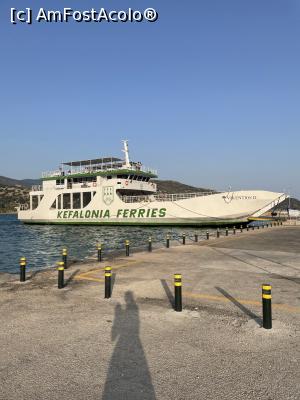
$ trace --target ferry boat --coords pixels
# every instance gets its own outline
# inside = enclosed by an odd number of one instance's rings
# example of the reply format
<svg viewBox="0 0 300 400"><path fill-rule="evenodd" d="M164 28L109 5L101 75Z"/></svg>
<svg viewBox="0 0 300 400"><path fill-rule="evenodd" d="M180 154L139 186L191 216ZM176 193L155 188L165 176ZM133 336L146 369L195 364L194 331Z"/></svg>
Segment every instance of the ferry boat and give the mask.
<svg viewBox="0 0 300 400"><path fill-rule="evenodd" d="M201 226L205 225L245 223L252 218L257 218L287 198L287 194L256 190L246 190L222 192L205 192L168 194L157 192L157 186L153 179L157 177L157 172L144 166L139 162L134 162L129 159L128 140L123 140L124 159L113 157L106 157L88 160L64 162L57 171L46 172L42 174L42 185L33 187L30 193L30 203L21 205L18 209L18 218L25 223L49 224L150 225L176 225Z"/></svg>

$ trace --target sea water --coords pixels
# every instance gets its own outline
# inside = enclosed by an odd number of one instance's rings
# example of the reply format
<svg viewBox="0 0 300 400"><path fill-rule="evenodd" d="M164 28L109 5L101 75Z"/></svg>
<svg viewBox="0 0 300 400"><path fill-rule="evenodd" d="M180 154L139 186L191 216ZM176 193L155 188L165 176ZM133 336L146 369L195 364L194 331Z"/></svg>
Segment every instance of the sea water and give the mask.
<svg viewBox="0 0 300 400"><path fill-rule="evenodd" d="M171 242L178 243L182 241L181 237L184 232L186 235L186 244L191 243L194 239L195 234L199 234L199 240L205 240L207 228L181 227L167 227L113 226L89 226L83 225L79 226L69 225L27 225L20 222L15 215L0 215L0 272L18 273L19 269L19 258L24 256L27 260L28 268L35 270L55 266L57 261L61 261L61 254L63 246L68 249L68 254L70 259L79 261L96 256L96 247L98 243L103 243L103 253L105 254L124 249L124 244L125 240L129 240L132 249L147 249L148 243L148 239L151 235L153 242L153 249L164 246L166 234L171 234ZM210 234L215 234L215 228L209 228Z"/></svg>

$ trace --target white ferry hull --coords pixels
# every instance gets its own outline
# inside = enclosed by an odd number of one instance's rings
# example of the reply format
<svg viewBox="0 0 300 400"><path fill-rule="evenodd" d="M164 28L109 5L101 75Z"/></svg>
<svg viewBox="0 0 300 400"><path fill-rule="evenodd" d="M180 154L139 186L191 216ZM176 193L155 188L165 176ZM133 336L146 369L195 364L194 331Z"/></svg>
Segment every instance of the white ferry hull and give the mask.
<svg viewBox="0 0 300 400"><path fill-rule="evenodd" d="M100 225L198 225L228 224L247 221L250 217L258 217L280 203L287 197L285 194L266 191L244 191L221 193L172 201L147 201L131 203L125 202L115 194L106 200L103 195L103 187L96 187L96 192L89 205L82 209L73 209L63 210L51 209L51 206L57 195L57 190L47 190L47 194L41 201L38 207L34 210L19 210L18 218L25 223L48 224L77 224ZM68 189L63 191L68 194Z"/></svg>

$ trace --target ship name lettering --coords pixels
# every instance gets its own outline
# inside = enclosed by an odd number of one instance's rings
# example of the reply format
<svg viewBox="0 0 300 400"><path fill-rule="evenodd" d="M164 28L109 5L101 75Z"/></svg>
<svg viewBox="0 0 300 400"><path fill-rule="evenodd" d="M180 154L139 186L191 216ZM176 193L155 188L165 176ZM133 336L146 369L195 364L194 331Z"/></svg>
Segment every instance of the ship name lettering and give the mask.
<svg viewBox="0 0 300 400"><path fill-rule="evenodd" d="M66 210L57 212L57 219L81 219L85 218L90 219L96 219L109 218L111 217L109 208L105 210L79 210L81 211L75 210ZM154 208L150 208L146 209L118 209L116 216L118 218L154 218L158 217L161 218L166 216L166 208L160 208L162 209Z"/></svg>
<svg viewBox="0 0 300 400"><path fill-rule="evenodd" d="M160 208L162 209L154 208L152 208L146 209L131 209L133 210L127 209L118 209L116 216L118 218L152 218L161 217L159 218L165 217L166 213L166 208Z"/></svg>

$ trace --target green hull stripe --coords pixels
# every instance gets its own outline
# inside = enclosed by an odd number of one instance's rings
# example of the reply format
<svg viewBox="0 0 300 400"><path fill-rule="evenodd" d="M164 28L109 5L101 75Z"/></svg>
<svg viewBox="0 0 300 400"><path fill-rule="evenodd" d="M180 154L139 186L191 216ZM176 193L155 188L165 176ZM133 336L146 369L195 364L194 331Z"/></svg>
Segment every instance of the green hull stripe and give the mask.
<svg viewBox="0 0 300 400"><path fill-rule="evenodd" d="M93 221L42 221L24 220L23 223L26 224L49 225L101 225L124 226L208 226L206 227L213 226L228 226L236 224L244 224L248 221L242 220L229 220L207 221L200 222L198 221L190 221L179 222L181 221L173 222L149 222L145 223L139 222L115 222L103 221L99 222Z"/></svg>

